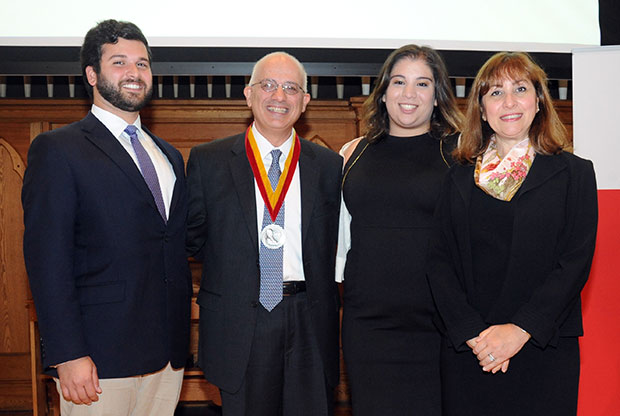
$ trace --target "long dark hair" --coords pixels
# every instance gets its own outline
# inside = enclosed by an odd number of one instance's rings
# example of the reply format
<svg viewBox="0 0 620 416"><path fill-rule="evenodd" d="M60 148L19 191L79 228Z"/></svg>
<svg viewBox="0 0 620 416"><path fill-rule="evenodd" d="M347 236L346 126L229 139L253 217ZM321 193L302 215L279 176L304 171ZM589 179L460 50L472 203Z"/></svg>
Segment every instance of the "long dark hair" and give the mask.
<svg viewBox="0 0 620 416"><path fill-rule="evenodd" d="M389 117L386 106L382 99L389 85L390 77L393 68L401 59L422 59L432 71L435 83L435 98L437 105L433 110L431 117L431 135L438 139L460 131L463 116L457 106L444 61L436 51L429 47L410 44L401 47L390 54L384 63L378 76L374 89L363 105L363 122L365 126L364 136L371 143L379 140L389 132Z"/></svg>

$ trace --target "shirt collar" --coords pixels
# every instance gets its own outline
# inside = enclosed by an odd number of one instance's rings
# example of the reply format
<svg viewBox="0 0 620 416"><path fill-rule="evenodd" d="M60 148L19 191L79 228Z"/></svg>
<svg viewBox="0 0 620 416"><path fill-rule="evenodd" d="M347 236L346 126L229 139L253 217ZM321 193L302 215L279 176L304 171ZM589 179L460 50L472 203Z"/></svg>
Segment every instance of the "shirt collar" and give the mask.
<svg viewBox="0 0 620 416"><path fill-rule="evenodd" d="M283 144L278 147L275 147L258 131L253 122L252 127L252 132L256 141L257 146L260 153L261 159L265 162L271 162L271 151L275 149L279 149L284 157L280 157L281 166L288 156L293 144L294 129L292 129L289 137Z"/></svg>
<svg viewBox="0 0 620 416"><path fill-rule="evenodd" d="M93 104L91 108L91 112L115 137L123 137L122 134L127 126L128 123L116 115L104 109ZM138 115L137 119L131 124L135 125L142 134L141 125L140 115Z"/></svg>

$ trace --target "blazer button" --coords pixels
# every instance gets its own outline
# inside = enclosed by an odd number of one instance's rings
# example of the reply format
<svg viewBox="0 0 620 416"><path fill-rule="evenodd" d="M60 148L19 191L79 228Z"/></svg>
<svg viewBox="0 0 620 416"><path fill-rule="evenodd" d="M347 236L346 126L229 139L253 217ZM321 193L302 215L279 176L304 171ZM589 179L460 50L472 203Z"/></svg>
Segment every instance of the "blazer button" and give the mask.
<svg viewBox="0 0 620 416"><path fill-rule="evenodd" d="M252 301L251 304L252 307L254 308L258 307L258 302L256 301Z"/></svg>

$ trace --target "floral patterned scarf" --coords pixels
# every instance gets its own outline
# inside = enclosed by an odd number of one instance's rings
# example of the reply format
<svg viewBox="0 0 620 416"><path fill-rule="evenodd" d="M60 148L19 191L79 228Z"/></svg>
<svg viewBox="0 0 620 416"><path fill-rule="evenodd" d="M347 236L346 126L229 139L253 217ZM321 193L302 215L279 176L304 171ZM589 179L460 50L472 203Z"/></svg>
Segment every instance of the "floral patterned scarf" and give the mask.
<svg viewBox="0 0 620 416"><path fill-rule="evenodd" d="M535 152L529 141L528 137L514 146L503 159L498 156L495 136L492 136L485 153L477 158L475 167L474 178L476 185L494 198L506 201L510 201L522 184L529 171L535 156Z"/></svg>

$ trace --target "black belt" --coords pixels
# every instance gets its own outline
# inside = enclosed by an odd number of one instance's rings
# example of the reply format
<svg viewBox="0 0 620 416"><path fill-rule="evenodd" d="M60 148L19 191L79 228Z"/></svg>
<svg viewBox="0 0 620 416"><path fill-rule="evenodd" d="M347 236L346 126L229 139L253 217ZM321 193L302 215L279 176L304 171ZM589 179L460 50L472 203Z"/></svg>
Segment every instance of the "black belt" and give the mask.
<svg viewBox="0 0 620 416"><path fill-rule="evenodd" d="M306 290L306 282L304 281L287 281L283 282L283 296L289 296L294 295L301 292L305 292Z"/></svg>

